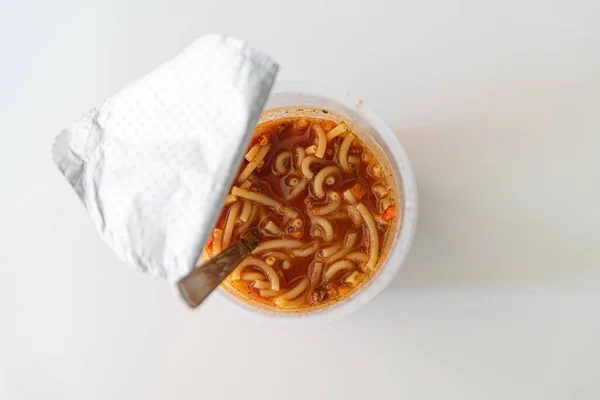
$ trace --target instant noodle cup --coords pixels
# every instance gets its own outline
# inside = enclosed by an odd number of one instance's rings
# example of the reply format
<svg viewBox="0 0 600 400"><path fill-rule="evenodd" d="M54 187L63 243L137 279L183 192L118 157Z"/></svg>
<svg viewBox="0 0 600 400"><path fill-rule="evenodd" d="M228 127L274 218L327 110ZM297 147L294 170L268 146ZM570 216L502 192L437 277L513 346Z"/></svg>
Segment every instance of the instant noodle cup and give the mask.
<svg viewBox="0 0 600 400"><path fill-rule="evenodd" d="M204 247L204 256L208 258L217 254L249 230L258 230L263 236L262 242L222 284L222 294L238 307L254 315L288 321L330 319L350 313L368 302L389 284L399 270L407 254L415 231L417 218L417 191L411 164L395 133L370 109L360 101L347 94L339 94L315 84L301 83L281 83L271 94L250 142L211 237Z"/></svg>

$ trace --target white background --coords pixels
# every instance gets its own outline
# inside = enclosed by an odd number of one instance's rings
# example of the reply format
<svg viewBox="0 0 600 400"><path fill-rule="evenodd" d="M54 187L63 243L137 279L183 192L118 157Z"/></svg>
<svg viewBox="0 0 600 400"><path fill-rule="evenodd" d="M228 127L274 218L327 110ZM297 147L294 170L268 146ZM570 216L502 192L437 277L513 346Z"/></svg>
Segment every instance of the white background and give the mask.
<svg viewBox="0 0 600 400"><path fill-rule="evenodd" d="M600 9L599 1L314 1L161 1L157 0L47 1L0 0L0 399L364 399L599 399L600 395ZM280 80L314 80L358 95L394 127L413 162L420 191L420 222L413 249L396 281L380 297L356 314L330 326L283 329L241 319L223 300L214 298L201 309L190 313L163 282L132 272L100 240L79 201L52 164L49 151L54 136L82 113L177 52L206 31L240 36L281 62Z"/></svg>

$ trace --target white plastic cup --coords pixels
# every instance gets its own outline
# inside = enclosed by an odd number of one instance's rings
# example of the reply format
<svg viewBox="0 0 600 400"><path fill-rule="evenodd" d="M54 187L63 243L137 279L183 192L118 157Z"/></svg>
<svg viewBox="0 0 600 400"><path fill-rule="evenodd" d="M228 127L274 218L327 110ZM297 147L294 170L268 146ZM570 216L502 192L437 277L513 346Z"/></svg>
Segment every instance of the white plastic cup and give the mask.
<svg viewBox="0 0 600 400"><path fill-rule="evenodd" d="M265 106L265 110L286 107L306 106L307 108L324 109L338 114L355 124L375 141L388 158L391 169L400 188L397 192L402 198L402 220L395 233L392 245L385 261L369 279L366 283L349 294L341 300L323 308L296 313L284 313L256 307L241 300L221 287L218 292L227 299L237 309L253 317L287 323L332 322L357 310L370 301L390 284L400 269L409 251L416 228L418 213L418 200L416 184L412 167L408 157L395 132L372 110L361 101L348 93L342 94L314 83L300 82L283 82L276 84Z"/></svg>

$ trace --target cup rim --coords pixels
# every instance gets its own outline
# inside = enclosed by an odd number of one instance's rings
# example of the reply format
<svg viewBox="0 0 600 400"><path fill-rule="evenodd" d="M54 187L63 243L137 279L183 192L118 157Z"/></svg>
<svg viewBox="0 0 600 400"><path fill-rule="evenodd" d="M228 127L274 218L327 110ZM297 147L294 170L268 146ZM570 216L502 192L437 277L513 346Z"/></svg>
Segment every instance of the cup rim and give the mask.
<svg viewBox="0 0 600 400"><path fill-rule="evenodd" d="M343 93L315 82L293 81L283 81L275 84L270 94L289 93L300 93L322 97L335 102L359 114L366 121L380 134L389 150L388 156L391 162L396 164L400 175L404 200L404 213L399 235L393 243L388 256L375 275L362 287L342 300L330 306L310 312L296 313L281 313L255 307L239 299L220 286L215 293L226 299L228 304L245 315L265 321L273 321L284 324L331 322L338 320L358 310L372 300L390 284L402 267L410 248L416 231L418 215L418 196L416 182L412 165L405 150L392 128L377 114L361 100L348 92Z"/></svg>

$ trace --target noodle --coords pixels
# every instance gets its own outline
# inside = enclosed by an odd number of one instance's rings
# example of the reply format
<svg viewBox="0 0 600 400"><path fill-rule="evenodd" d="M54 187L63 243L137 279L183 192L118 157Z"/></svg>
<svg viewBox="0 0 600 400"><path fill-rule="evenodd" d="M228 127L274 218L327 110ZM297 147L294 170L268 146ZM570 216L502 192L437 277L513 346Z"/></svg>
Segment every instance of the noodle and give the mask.
<svg viewBox="0 0 600 400"><path fill-rule="evenodd" d="M341 198L337 192L333 191L329 193L329 198L330 202L324 206L318 207L314 207L312 210L314 215L320 216L332 213L334 211L338 210L341 204Z"/></svg>
<svg viewBox="0 0 600 400"><path fill-rule="evenodd" d="M308 287L310 283L309 279L307 277L303 277L298 284L288 291L280 296L279 298L285 300L291 300L297 297L303 293Z"/></svg>
<svg viewBox="0 0 600 400"><path fill-rule="evenodd" d="M375 223L371 214L365 205L360 202L356 207L358 211L361 215L369 233L369 258L365 266L372 271L375 267L377 262L379 250L379 239L377 229Z"/></svg>
<svg viewBox="0 0 600 400"><path fill-rule="evenodd" d="M224 204L227 205L234 203L236 200L237 202L237 196L230 194L226 196L226 199Z"/></svg>
<svg viewBox="0 0 600 400"><path fill-rule="evenodd" d="M322 198L325 196L325 192L323 188L323 184L326 177L339 172L339 167L331 165L333 166L328 166L320 170L316 176L313 183L314 193L318 198Z"/></svg>
<svg viewBox="0 0 600 400"><path fill-rule="evenodd" d="M316 286L319 282L320 281L323 267L323 263L321 262L315 262L312 267L312 270L310 274L310 278L311 284L312 286Z"/></svg>
<svg viewBox="0 0 600 400"><path fill-rule="evenodd" d="M371 168L371 171L374 176L378 178L382 178L383 177L383 173L380 165L375 163L374 163Z"/></svg>
<svg viewBox="0 0 600 400"><path fill-rule="evenodd" d="M356 243L358 236L356 232L351 231L346 234L343 247L334 254L329 257L325 257L324 261L330 263L328 262L333 262L338 260L346 256L352 249Z"/></svg>
<svg viewBox="0 0 600 400"><path fill-rule="evenodd" d="M343 196L347 203L348 202L350 204L355 204L357 201L356 197L354 195L349 188L343 192Z"/></svg>
<svg viewBox="0 0 600 400"><path fill-rule="evenodd" d="M357 271L354 271L348 275L344 281L346 283L353 287L357 286L364 278L364 274Z"/></svg>
<svg viewBox="0 0 600 400"><path fill-rule="evenodd" d="M368 255L362 252L352 252L346 255L346 259L347 259L356 263L363 263L367 261L368 261L369 257Z"/></svg>
<svg viewBox="0 0 600 400"><path fill-rule="evenodd" d="M348 153L351 145L354 139L354 134L348 133L344 139L340 147L338 156L339 162L344 172L349 173L351 172L348 162Z"/></svg>
<svg viewBox="0 0 600 400"><path fill-rule="evenodd" d="M382 213L389 207L393 205L393 202L389 199L385 199L381 201L380 208L380 212Z"/></svg>
<svg viewBox="0 0 600 400"><path fill-rule="evenodd" d="M295 166L296 170L300 169L301 166L306 156L305 150L300 146L299 145L296 149L296 164Z"/></svg>
<svg viewBox="0 0 600 400"><path fill-rule="evenodd" d="M248 164L240 174L237 180L238 183L245 181L248 177L258 166L263 160L272 146L268 143L266 146L262 147L253 159Z"/></svg>
<svg viewBox="0 0 600 400"><path fill-rule="evenodd" d="M338 243L321 249L320 254L319 254L321 258L326 258L330 257L342 248L342 245Z"/></svg>
<svg viewBox="0 0 600 400"><path fill-rule="evenodd" d="M317 146L315 145L311 145L306 148L305 151L307 155L314 155L317 151Z"/></svg>
<svg viewBox="0 0 600 400"><path fill-rule="evenodd" d="M375 193L377 197L382 199L383 198L387 197L389 195L389 191L382 185L374 185L372 189L374 193Z"/></svg>
<svg viewBox="0 0 600 400"><path fill-rule="evenodd" d="M298 184L291 189L287 198L289 200L291 200L295 198L305 190L308 184L308 183L307 179L302 178L304 179L300 180Z"/></svg>
<svg viewBox="0 0 600 400"><path fill-rule="evenodd" d="M241 280L241 275L244 269L249 266L255 267L263 271L265 275L269 280L271 285L271 290L278 291L280 287L280 283L278 274L272 267L268 265L262 260L255 257L249 256L244 259L232 273L230 278L234 281L238 281Z"/></svg>
<svg viewBox="0 0 600 400"><path fill-rule="evenodd" d="M327 242L331 242L333 239L334 233L333 228L330 222L326 219L322 217L315 217L314 222L315 220L315 224L321 228L323 236L323 239Z"/></svg>
<svg viewBox="0 0 600 400"><path fill-rule="evenodd" d="M255 144L245 155L245 159L249 162L251 162L255 157L259 151L260 150L260 146L259 144Z"/></svg>
<svg viewBox="0 0 600 400"><path fill-rule="evenodd" d="M273 252L266 253L270 256L272 256L279 260L288 260L290 259L290 255L286 253L277 251L273 251Z"/></svg>
<svg viewBox="0 0 600 400"><path fill-rule="evenodd" d="M314 174L311 169L311 167L312 163L316 162L320 162L320 159L313 155L309 155L311 156L306 156L303 161L301 167L301 171L304 177L310 180L311 179L313 178Z"/></svg>
<svg viewBox="0 0 600 400"><path fill-rule="evenodd" d="M295 175L290 175L286 180L286 184L290 186L290 187L294 187L298 185L300 181L299 177L298 177Z"/></svg>
<svg viewBox="0 0 600 400"><path fill-rule="evenodd" d="M349 155L348 158L348 163L351 165L355 165L355 166L359 164L360 163L360 159L358 156L354 155Z"/></svg>
<svg viewBox="0 0 600 400"><path fill-rule="evenodd" d="M307 295L303 295L298 298L298 299L291 301L286 300L279 297L274 300L274 303L281 308L296 308L303 304L306 300Z"/></svg>
<svg viewBox="0 0 600 400"><path fill-rule="evenodd" d="M265 195L245 189L242 189L238 187L234 186L231 191L235 195L255 202L272 208L278 211L283 208L283 204Z"/></svg>
<svg viewBox="0 0 600 400"><path fill-rule="evenodd" d="M288 206L283 206L281 210L278 210L284 213L283 214L291 218L295 218L299 215L297 211Z"/></svg>
<svg viewBox="0 0 600 400"><path fill-rule="evenodd" d="M252 203L248 200L244 200L243 202L242 211L240 214L239 218L243 223L247 222L250 216L252 208Z"/></svg>
<svg viewBox="0 0 600 400"><path fill-rule="evenodd" d="M265 276L261 273L257 272L245 272L241 274L241 279L245 281L249 281L264 280Z"/></svg>
<svg viewBox="0 0 600 400"><path fill-rule="evenodd" d="M335 211L337 212L334 212L327 214L328 219L333 220L342 220L350 218L348 217L350 216L346 213L348 212L339 211Z"/></svg>
<svg viewBox="0 0 600 400"><path fill-rule="evenodd" d="M252 185L252 182L249 180L247 180L243 182L239 187L243 189L250 189Z"/></svg>
<svg viewBox="0 0 600 400"><path fill-rule="evenodd" d="M363 152L361 156L361 160L365 163L368 163L372 161L373 157L369 152Z"/></svg>
<svg viewBox="0 0 600 400"><path fill-rule="evenodd" d="M336 137L347 131L347 126L345 123L341 123L327 133L327 141L329 142L335 138Z"/></svg>
<svg viewBox="0 0 600 400"><path fill-rule="evenodd" d="M229 211L225 225L222 243L222 248L225 249L229 247L231 240L236 221L240 208L240 203L236 201L231 207Z"/></svg>
<svg viewBox="0 0 600 400"><path fill-rule="evenodd" d="M297 240L281 239L271 240L262 242L254 249L253 253L259 253L264 252L268 250L283 249L293 249L298 248L303 246L305 244L302 242Z"/></svg>
<svg viewBox="0 0 600 400"><path fill-rule="evenodd" d="M278 235L282 233L281 228L278 227L273 221L269 220L265 225L264 229L269 233L273 234L274 235Z"/></svg>
<svg viewBox="0 0 600 400"><path fill-rule="evenodd" d="M356 206L348 206L347 210L349 218L352 220L355 227L359 227L361 224L361 218L360 214L357 210Z"/></svg>
<svg viewBox="0 0 600 400"><path fill-rule="evenodd" d="M276 264L277 263L277 259L276 258L272 256L269 256L265 258L265 262L269 265L272 266Z"/></svg>
<svg viewBox="0 0 600 400"><path fill-rule="evenodd" d="M317 242L313 242L291 252L291 257L294 258L302 257L306 257L312 254L316 251L318 247L318 243Z"/></svg>
<svg viewBox="0 0 600 400"><path fill-rule="evenodd" d="M316 123L317 124L313 124L313 128L316 134L318 141L318 146L315 155L317 157L322 158L324 157L327 145L327 138L326 134L324 130L320 124Z"/></svg>
<svg viewBox="0 0 600 400"><path fill-rule="evenodd" d="M270 287L270 283L266 281L260 280L255 280L253 283L253 287L257 289L269 289Z"/></svg>
<svg viewBox="0 0 600 400"><path fill-rule="evenodd" d="M258 206L255 204L250 204L252 205L250 215L247 221L241 225L236 228L235 232L237 235L241 235L246 229L248 229L255 219L258 211Z"/></svg>
<svg viewBox="0 0 600 400"><path fill-rule="evenodd" d="M337 273L354 268L354 264L350 261L346 260L341 260L336 262L335 262L328 267L325 271L324 276L324 280L327 281L331 280Z"/></svg>
<svg viewBox="0 0 600 400"><path fill-rule="evenodd" d="M288 172L288 165L285 165L290 162L292 154L291 151L287 150L280 153L276 156L274 166L275 171L283 175L284 174Z"/></svg>

